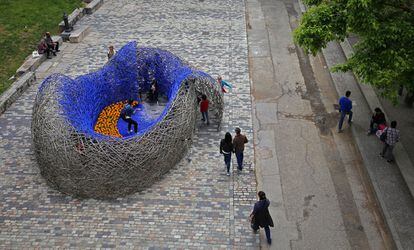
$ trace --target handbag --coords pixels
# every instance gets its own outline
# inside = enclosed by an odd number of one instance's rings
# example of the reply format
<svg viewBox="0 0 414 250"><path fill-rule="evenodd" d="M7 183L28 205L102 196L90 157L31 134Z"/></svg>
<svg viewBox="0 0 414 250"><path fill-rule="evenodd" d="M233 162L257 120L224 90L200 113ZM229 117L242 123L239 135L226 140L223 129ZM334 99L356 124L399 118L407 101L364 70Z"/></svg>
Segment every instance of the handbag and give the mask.
<svg viewBox="0 0 414 250"><path fill-rule="evenodd" d="M387 138L387 133L388 129L384 129L386 130L380 135L380 140L383 142L385 142Z"/></svg>

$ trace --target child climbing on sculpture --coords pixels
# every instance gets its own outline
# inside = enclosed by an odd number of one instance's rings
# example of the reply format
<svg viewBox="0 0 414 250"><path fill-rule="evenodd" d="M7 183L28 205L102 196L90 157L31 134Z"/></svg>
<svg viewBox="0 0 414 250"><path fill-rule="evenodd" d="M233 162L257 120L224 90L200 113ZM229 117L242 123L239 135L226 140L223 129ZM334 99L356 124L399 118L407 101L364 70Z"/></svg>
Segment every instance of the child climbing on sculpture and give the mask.
<svg viewBox="0 0 414 250"><path fill-rule="evenodd" d="M229 89L231 89L234 87L231 84L224 80L223 81L222 77L219 75L218 74L217 81L219 84L223 93L228 93L228 90L227 91L226 87Z"/></svg>
<svg viewBox="0 0 414 250"><path fill-rule="evenodd" d="M128 102L122 110L120 116L122 120L128 123L128 132L132 134L131 125L134 125L134 132L137 133L138 131L138 124L134 119L133 121L132 116L135 112L135 110L133 104L133 100L129 98Z"/></svg>

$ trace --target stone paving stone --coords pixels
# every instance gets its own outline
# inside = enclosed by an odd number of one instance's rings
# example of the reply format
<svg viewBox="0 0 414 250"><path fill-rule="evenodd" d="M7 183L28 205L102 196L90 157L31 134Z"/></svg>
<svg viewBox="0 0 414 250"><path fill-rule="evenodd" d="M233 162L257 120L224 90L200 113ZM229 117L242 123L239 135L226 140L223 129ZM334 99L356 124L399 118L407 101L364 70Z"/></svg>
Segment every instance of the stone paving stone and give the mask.
<svg viewBox="0 0 414 250"><path fill-rule="evenodd" d="M109 0L95 13L82 19L77 25L91 26L91 33L79 44L63 44L61 52L36 73L43 78L52 73L61 73L74 77L97 70L105 64L108 45L113 44L117 50L130 40L137 40L139 45L159 47L172 52L215 77L219 74L234 85L233 91L225 96L225 112L221 131L217 132L213 124L207 127L200 123L188 156L179 164L150 188L130 196L110 201L81 200L70 197L49 188L39 173L32 150L30 128L33 101L39 84L28 89L0 118L0 222L0 247L17 249L50 247L57 248L115 248L172 249L178 248L193 249L207 248L220 249L251 249L259 247L259 236L250 230L247 218L255 201L256 186L253 161L253 143L250 90L245 23L245 8L243 0L175 1L141 1ZM246 167L240 175L235 172L228 178L225 174L224 162L218 151L219 141L227 131L233 132L236 126L240 127L250 140L246 147L245 157Z"/></svg>

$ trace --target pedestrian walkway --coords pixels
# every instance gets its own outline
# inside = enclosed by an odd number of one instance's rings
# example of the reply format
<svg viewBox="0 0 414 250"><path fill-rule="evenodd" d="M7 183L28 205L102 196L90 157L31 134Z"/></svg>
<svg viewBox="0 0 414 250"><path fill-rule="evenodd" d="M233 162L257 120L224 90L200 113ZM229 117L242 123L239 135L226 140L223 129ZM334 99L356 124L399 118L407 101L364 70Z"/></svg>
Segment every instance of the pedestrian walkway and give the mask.
<svg viewBox="0 0 414 250"><path fill-rule="evenodd" d="M233 132L234 127L239 126L248 138L252 138L251 102L248 69L244 1L238 0L224 1L148 1L108 0L97 12L82 19L75 27L87 25L92 29L80 44L64 43L58 56L42 64L35 72L39 82L24 93L0 118L0 231L0 248L12 249L45 248L189 248L246 249L259 247L259 237L251 231L247 218L256 199L256 184L252 159L253 144L246 144L246 167L241 174L235 173L226 177L223 159L219 154L219 141L227 131ZM220 74L235 86L233 92L225 95L225 108L222 129L218 133L215 127L199 126L189 155L159 182L142 192L112 201L80 200L67 196L48 187L40 174L35 162L31 144L30 126L33 103L40 80L53 73L67 74L73 77L96 70L106 62L107 46L113 44L117 50L129 40L137 40L139 45L157 47L171 51L212 76Z"/></svg>
<svg viewBox="0 0 414 250"><path fill-rule="evenodd" d="M388 164L384 159L379 156L383 145L375 136L367 137L366 133L372 111L352 73L348 72L346 73L332 73L332 78L339 95L343 94L347 89L352 92L351 98L354 104L354 115L352 129L353 134L364 161L364 163L375 190L377 198L380 204L396 244L399 249L414 249L414 200L397 165L393 164ZM330 43L324 51L324 56L329 68L338 63L344 62L345 57L341 49L337 43Z"/></svg>
<svg viewBox="0 0 414 250"><path fill-rule="evenodd" d="M335 131L338 115L332 105L338 98L326 67L318 58L309 57L293 43L292 32L296 26L300 14L298 2L290 0L247 0L249 57L251 76L253 107L253 125L255 140L255 165L258 181L258 187L266 192L271 202L269 209L276 225L271 231L274 239L270 249L377 249L392 248L393 244L378 209L367 179L362 170L364 166L352 137L346 133L339 137ZM262 248L268 248L262 233Z"/></svg>

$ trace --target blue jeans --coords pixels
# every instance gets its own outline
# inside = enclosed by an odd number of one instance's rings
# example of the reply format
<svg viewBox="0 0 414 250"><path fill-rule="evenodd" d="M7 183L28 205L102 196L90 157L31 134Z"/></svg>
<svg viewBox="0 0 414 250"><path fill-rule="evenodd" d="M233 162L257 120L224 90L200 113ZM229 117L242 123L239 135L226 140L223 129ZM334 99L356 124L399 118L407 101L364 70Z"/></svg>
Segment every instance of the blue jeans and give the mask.
<svg viewBox="0 0 414 250"><path fill-rule="evenodd" d="M239 170L242 170L243 168L243 152L236 152L235 154L237 159L238 167Z"/></svg>
<svg viewBox="0 0 414 250"><path fill-rule="evenodd" d="M231 153L227 154L223 153L224 157L224 161L226 165L227 169L228 174L230 171L231 157Z"/></svg>
<svg viewBox="0 0 414 250"><path fill-rule="evenodd" d="M271 239L270 230L269 226L265 226L264 228L266 236L268 243L270 243ZM255 231L259 230L259 226L254 224L251 224L251 228Z"/></svg>
<svg viewBox="0 0 414 250"><path fill-rule="evenodd" d="M346 115L348 114L348 123L351 123L352 119L353 112L351 111L341 111L340 120L339 119L338 129L341 130L342 128L343 123Z"/></svg>
<svg viewBox="0 0 414 250"><path fill-rule="evenodd" d="M202 119L203 121L207 121L207 124L209 124L208 111L204 112L200 112L202 113Z"/></svg>

